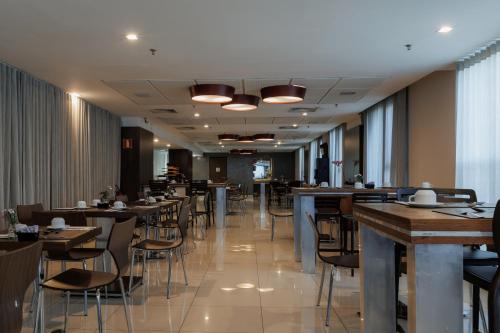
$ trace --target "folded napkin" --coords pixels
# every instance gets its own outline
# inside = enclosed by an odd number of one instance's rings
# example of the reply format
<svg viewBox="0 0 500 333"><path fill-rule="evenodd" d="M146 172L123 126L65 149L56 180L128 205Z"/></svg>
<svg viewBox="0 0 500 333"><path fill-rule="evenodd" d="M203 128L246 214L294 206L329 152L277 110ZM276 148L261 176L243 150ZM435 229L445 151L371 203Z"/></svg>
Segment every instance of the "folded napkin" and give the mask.
<svg viewBox="0 0 500 333"><path fill-rule="evenodd" d="M15 224L15 227L16 233L38 233L39 231L39 226L37 225L27 226L29 225L17 223L19 224Z"/></svg>

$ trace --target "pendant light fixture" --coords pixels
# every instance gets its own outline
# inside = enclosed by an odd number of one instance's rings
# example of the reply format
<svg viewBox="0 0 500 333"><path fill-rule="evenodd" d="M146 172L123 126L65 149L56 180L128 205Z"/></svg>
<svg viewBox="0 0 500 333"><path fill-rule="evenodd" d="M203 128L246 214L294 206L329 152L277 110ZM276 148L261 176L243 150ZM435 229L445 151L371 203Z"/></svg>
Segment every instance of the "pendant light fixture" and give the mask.
<svg viewBox="0 0 500 333"><path fill-rule="evenodd" d="M222 84L198 84L192 86L189 88L192 100L199 102L215 104L231 102L234 94L235 89L234 87Z"/></svg>
<svg viewBox="0 0 500 333"><path fill-rule="evenodd" d="M302 102L304 99L306 91L306 87L297 85L292 85L281 85L271 86L265 87L261 89L261 95L263 102L273 104L285 104Z"/></svg>
<svg viewBox="0 0 500 333"><path fill-rule="evenodd" d="M239 151L240 155L249 155L256 154L257 152L257 150L245 149Z"/></svg>
<svg viewBox="0 0 500 333"><path fill-rule="evenodd" d="M254 135L254 140L259 141L265 141L269 142L270 141L274 141L274 139L275 135L270 133L261 133L263 134L258 134Z"/></svg>
<svg viewBox="0 0 500 333"><path fill-rule="evenodd" d="M251 136L241 136L238 138L238 142L241 143L252 143L254 142L254 138Z"/></svg>
<svg viewBox="0 0 500 333"><path fill-rule="evenodd" d="M221 134L217 136L220 141L237 141L239 138L239 136L235 134Z"/></svg>
<svg viewBox="0 0 500 333"><path fill-rule="evenodd" d="M247 111L256 110L258 106L260 99L258 96L245 94L234 94L231 102L221 104L222 108L226 110L235 111Z"/></svg>

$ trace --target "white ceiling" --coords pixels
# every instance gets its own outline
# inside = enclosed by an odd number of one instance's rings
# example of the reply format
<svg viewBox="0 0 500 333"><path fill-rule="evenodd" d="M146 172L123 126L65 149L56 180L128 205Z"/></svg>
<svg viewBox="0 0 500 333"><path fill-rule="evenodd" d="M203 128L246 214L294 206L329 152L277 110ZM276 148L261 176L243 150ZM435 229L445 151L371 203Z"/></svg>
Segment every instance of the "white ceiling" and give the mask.
<svg viewBox="0 0 500 333"><path fill-rule="evenodd" d="M162 138L162 132L178 145L193 145L205 151L217 151L216 134L227 132L245 133L272 132L284 141L281 150L290 150L344 121L356 117L356 113L434 70L444 68L479 47L500 36L500 1L430 0L415 1L385 0L374 1L350 0L245 0L185 0L181 1L91 0L2 0L0 7L0 59L70 91L76 91L84 98L123 116L148 118ZM261 105L257 111L242 113L228 112L214 106L192 105L186 87L193 83L219 82L231 84L240 92L244 84L246 92L257 93L262 86L290 82L307 85L308 90L303 107L318 107L317 111L305 117L289 112L290 106ZM448 36L439 34L435 31L443 24L453 25L454 29ZM289 125L295 122L301 124L297 130L278 130L279 125ZM124 35L131 32L139 34L140 38L137 42L126 41ZM177 114L151 113L157 108L175 109ZM178 130L182 126L194 126L196 130ZM195 111L201 114L200 121L193 118ZM272 144L256 148L273 150ZM149 51L150 47L158 50L154 57ZM408 43L413 45L411 52L403 46Z"/></svg>

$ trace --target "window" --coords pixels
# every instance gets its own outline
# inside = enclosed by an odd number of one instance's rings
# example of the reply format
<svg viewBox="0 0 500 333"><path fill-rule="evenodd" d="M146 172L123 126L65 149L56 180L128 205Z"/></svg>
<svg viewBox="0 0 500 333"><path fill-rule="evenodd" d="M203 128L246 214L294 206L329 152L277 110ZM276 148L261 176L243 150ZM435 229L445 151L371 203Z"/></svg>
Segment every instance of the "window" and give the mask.
<svg viewBox="0 0 500 333"><path fill-rule="evenodd" d="M458 63L457 73L456 116L456 187L461 188L470 188L475 190L479 201L496 202L500 197L500 84L500 42L496 42Z"/></svg>
<svg viewBox="0 0 500 333"><path fill-rule="evenodd" d="M407 98L406 89L404 89L376 104L363 112L365 157L364 174L364 182L374 182L376 186L406 186L408 177L408 149Z"/></svg>
<svg viewBox="0 0 500 333"><path fill-rule="evenodd" d="M329 150L328 156L329 155L330 164L329 168L330 174L330 186L335 187L342 187L343 181L343 149L344 143L345 123L335 128L329 132L329 142L328 146Z"/></svg>

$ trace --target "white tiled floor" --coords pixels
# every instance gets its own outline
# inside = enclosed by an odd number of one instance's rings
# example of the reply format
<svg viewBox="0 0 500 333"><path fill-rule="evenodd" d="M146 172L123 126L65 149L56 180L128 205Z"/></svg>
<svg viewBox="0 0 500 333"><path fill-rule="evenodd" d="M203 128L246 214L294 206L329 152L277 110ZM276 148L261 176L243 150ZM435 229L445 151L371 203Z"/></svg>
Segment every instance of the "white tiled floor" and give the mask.
<svg viewBox="0 0 500 333"><path fill-rule="evenodd" d="M257 206L252 209L252 202L248 201L249 208L245 216L227 216L227 229L217 230L213 227L209 229L206 240L189 238L189 252L186 256L186 266L190 285L184 286L181 264L176 262L173 271L173 286L171 300L166 299L166 260L148 260L145 285L135 290L129 301L131 310L134 332L359 332L359 289L358 272L352 278L349 271L342 272L339 281L335 281L334 304L330 328L324 327L326 300L324 295L320 307L315 307L320 274L312 275L302 273L300 264L294 261L293 251L292 220L279 219L277 223L275 242L270 241L270 220L267 215L261 216ZM94 298L89 299L89 317L82 316L82 299L74 297L72 301L69 332L96 332L97 326ZM123 308L119 299L104 300L103 316L106 332L125 332L127 328ZM63 298L61 294L48 291L46 295L48 331L63 327ZM32 317L28 310L30 292L28 291L25 306L25 325L22 332L32 332ZM54 274L60 267L55 264L51 267Z"/></svg>

